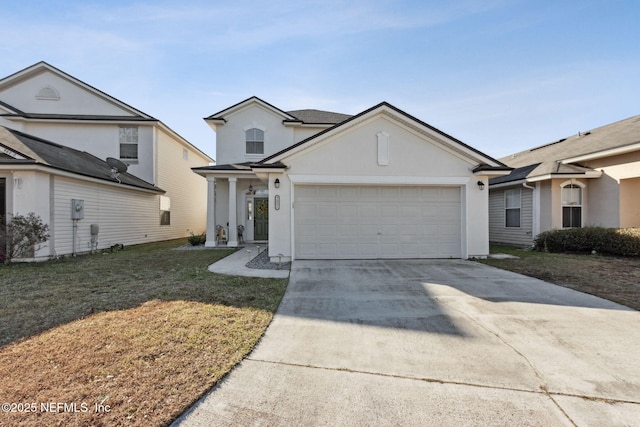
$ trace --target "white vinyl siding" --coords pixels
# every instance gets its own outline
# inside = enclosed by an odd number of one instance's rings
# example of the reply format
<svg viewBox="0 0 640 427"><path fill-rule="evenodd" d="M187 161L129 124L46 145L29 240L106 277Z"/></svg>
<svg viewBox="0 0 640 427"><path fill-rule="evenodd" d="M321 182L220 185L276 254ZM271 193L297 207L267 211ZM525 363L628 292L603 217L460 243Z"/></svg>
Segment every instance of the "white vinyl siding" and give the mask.
<svg viewBox="0 0 640 427"><path fill-rule="evenodd" d="M210 161L196 150L190 151L189 160L183 159L183 152L184 146L176 141L164 132L159 131L157 145L157 181L156 185L167 192L163 195L170 199L170 225L163 225L161 229L171 238L188 237L191 230L194 234L200 234L206 230L207 195L207 180L194 172L190 168L204 166ZM156 205L155 220L158 225L158 205Z"/></svg>
<svg viewBox="0 0 640 427"><path fill-rule="evenodd" d="M511 245L527 247L531 245L535 236L533 236L533 190L522 188L520 191L520 227L506 227L506 189L491 190L489 197L489 240L493 243L502 243Z"/></svg>
<svg viewBox="0 0 640 427"><path fill-rule="evenodd" d="M459 187L339 186L310 186L295 186L295 250L297 259L356 259L379 258L460 258L462 249L461 236L461 191Z"/></svg>
<svg viewBox="0 0 640 427"><path fill-rule="evenodd" d="M73 222L71 218L71 199L84 200L84 218L78 221L78 236L76 249L78 253L90 251L91 236L90 231L91 224L99 225L98 249L107 248L115 244L129 245L160 240L164 240L164 236L159 233L158 216L159 195L131 190L122 189L112 186L60 177L53 177L53 216L52 221L54 229L52 234L55 238L53 255L72 254L73 244Z"/></svg>

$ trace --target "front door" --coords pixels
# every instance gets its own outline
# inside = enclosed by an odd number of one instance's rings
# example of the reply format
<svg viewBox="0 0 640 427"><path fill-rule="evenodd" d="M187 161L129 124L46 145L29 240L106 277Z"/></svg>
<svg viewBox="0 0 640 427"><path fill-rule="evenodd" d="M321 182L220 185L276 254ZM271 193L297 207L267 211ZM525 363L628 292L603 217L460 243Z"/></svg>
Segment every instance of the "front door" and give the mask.
<svg viewBox="0 0 640 427"><path fill-rule="evenodd" d="M254 201L255 205L254 228L254 240L268 240L268 198L256 198Z"/></svg>

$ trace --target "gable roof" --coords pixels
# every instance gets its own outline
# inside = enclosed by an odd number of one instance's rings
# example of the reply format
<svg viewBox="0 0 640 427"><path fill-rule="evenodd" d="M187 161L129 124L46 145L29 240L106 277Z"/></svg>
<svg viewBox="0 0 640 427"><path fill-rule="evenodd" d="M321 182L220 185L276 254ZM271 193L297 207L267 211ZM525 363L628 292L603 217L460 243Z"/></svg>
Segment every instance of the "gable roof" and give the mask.
<svg viewBox="0 0 640 427"><path fill-rule="evenodd" d="M457 139L418 119L390 104L386 102L382 102L374 106L337 124L268 157L257 163L257 165L263 165L275 163L280 163L284 158L317 142L325 136L334 133L356 121L379 112L387 113L393 115L397 118L402 119L413 125L417 125L419 130L432 134L438 137L439 142L460 153L467 157L474 157L480 164L477 169L485 171L493 170L498 171L510 171L512 168L468 145Z"/></svg>
<svg viewBox="0 0 640 427"><path fill-rule="evenodd" d="M104 161L86 152L81 151L14 130L0 125L0 152L5 153L0 158L0 167L4 165L39 165L80 175L129 186L160 193L165 193L160 188L126 172L119 174L118 178L114 177L110 166Z"/></svg>
<svg viewBox="0 0 640 427"><path fill-rule="evenodd" d="M281 117L284 123L318 124L319 125L331 125L339 123L351 117L350 115L320 110L314 109L306 109L289 111L285 111L263 100L256 96L253 96L209 116L204 118L205 121L221 122L222 123L226 122L226 117L241 109L246 107L251 104L257 104L271 111L275 114Z"/></svg>
<svg viewBox="0 0 640 427"><path fill-rule="evenodd" d="M135 118L139 119L156 121L158 120L149 115L140 111L116 98L111 96L49 64L43 61L41 61L35 64L1 79L0 80L0 89L13 85L32 76L48 71L90 92L108 102L114 104L130 113L131 117L127 116L130 120ZM112 116L98 116L104 119L113 117ZM40 114L36 116L48 116L45 114ZM46 117L37 117L41 119Z"/></svg>
<svg viewBox="0 0 640 427"><path fill-rule="evenodd" d="M633 117L584 132L566 138L505 157L500 160L512 167L516 168L510 175L492 179L489 184L495 184L543 177L558 174L588 174L596 171L580 164L580 161L585 161L633 151L640 151L640 115Z"/></svg>
<svg viewBox="0 0 640 427"><path fill-rule="evenodd" d="M0 105L13 112L0 115L9 119L45 120L66 121L103 121L156 123L165 131L174 136L185 145L201 154L210 160L214 160L201 150L192 144L168 126L159 120L88 84L43 61L35 64L1 79L0 80L0 90L43 72L48 71L88 91L98 97L130 113L132 115L106 115L84 114L46 114L25 112L1 100Z"/></svg>

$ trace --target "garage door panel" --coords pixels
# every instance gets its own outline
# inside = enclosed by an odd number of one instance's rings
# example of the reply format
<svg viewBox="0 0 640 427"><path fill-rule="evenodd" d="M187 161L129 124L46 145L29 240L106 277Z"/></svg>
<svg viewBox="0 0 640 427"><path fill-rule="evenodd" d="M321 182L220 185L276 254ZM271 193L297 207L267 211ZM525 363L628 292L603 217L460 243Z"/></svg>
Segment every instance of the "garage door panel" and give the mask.
<svg viewBox="0 0 640 427"><path fill-rule="evenodd" d="M407 258L461 257L461 217L460 189L456 187L340 186L303 186L295 186L295 245L296 257L300 259Z"/></svg>

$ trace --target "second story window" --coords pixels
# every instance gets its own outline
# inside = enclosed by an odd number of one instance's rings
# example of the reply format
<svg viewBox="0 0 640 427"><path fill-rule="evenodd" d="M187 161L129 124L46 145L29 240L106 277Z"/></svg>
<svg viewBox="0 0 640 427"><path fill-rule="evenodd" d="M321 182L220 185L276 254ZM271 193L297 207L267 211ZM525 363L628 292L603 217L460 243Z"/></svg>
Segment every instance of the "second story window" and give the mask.
<svg viewBox="0 0 640 427"><path fill-rule="evenodd" d="M138 160L138 127L120 127L119 130L120 156L121 159L129 159Z"/></svg>
<svg viewBox="0 0 640 427"><path fill-rule="evenodd" d="M246 154L264 154L264 131L256 128L253 128L245 131L246 137Z"/></svg>

